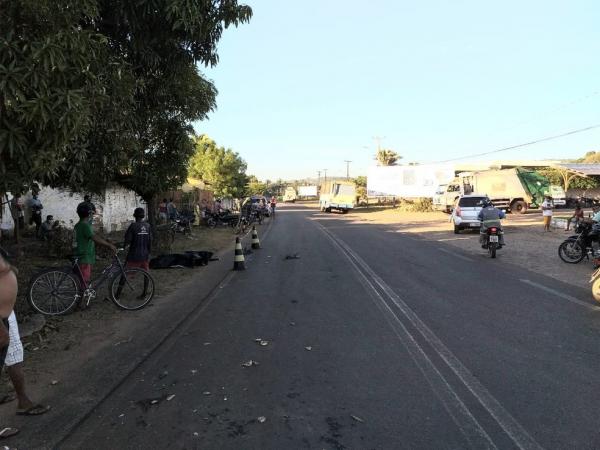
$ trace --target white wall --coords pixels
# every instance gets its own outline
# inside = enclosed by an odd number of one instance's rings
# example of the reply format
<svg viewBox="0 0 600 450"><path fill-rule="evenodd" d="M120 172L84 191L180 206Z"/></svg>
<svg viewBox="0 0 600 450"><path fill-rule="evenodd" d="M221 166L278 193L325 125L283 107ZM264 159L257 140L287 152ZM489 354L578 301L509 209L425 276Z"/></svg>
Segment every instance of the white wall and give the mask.
<svg viewBox="0 0 600 450"><path fill-rule="evenodd" d="M106 188L104 195L98 196L92 195L92 201L95 205L97 212L94 218L94 222L102 226L104 232L120 231L133 221L133 212L136 207L146 207L143 201L133 192L120 187ZM73 193L69 191L47 187L43 187L38 196L43 205L42 217L44 221L47 215L53 215L55 220L58 220L68 228L72 228L79 220L76 211L78 204L82 202L85 194ZM2 223L4 228L13 228L12 219L6 206L6 214L3 218ZM23 196L26 206L25 217L27 225L29 217L29 207L28 202L31 197L31 192ZM10 193L8 198L13 199Z"/></svg>
<svg viewBox="0 0 600 450"><path fill-rule="evenodd" d="M127 227L133 220L133 212L135 208L140 207L146 208L146 204L132 191L120 187L106 188L104 201L101 205L103 209L102 221L105 232L121 230ZM95 203L97 210L99 205Z"/></svg>

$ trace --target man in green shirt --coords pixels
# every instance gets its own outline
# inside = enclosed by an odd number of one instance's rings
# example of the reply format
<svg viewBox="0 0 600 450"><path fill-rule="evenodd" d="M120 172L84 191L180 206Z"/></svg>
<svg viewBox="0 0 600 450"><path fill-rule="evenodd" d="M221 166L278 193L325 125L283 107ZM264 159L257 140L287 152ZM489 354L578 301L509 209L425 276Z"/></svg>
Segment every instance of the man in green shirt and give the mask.
<svg viewBox="0 0 600 450"><path fill-rule="evenodd" d="M109 249L112 253L116 253L116 247L109 242L95 235L92 227L89 221L89 217L92 212L90 206L85 203L81 203L77 208L77 214L81 220L75 225L74 230L75 238L77 247L76 252L79 257L79 265L83 282L87 286L91 278L92 265L95 264L96 257L95 252L95 244L101 245Z"/></svg>

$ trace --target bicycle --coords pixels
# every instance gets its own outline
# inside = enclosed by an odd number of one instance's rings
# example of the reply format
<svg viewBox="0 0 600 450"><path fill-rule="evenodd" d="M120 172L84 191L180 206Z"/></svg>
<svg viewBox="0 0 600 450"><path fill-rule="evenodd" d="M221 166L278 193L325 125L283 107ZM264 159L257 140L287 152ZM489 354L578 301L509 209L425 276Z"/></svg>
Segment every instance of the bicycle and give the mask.
<svg viewBox="0 0 600 450"><path fill-rule="evenodd" d="M33 309L44 315L62 315L71 311L78 302L82 301L82 307L86 308L97 295L98 288L110 279L109 290L109 295L111 299L119 308L127 310L139 310L148 304L153 298L155 291L155 283L153 278L146 270L139 268L126 268L115 253L111 263L104 268L98 280L93 280L88 284L84 283L79 263L80 256L72 256L68 258L72 263L71 267L46 269L39 273L31 280L28 291L28 302ZM118 252L124 250L119 248Z"/></svg>

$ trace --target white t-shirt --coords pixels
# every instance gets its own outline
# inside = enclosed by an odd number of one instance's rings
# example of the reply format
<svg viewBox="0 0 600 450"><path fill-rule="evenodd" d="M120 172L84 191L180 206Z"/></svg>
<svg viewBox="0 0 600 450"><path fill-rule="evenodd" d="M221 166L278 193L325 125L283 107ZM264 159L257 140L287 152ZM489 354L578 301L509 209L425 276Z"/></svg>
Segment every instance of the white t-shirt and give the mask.
<svg viewBox="0 0 600 450"><path fill-rule="evenodd" d="M545 200L542 204L542 208L553 208L553 203L549 201ZM543 209L542 212L543 212L543 216L553 216L552 209Z"/></svg>

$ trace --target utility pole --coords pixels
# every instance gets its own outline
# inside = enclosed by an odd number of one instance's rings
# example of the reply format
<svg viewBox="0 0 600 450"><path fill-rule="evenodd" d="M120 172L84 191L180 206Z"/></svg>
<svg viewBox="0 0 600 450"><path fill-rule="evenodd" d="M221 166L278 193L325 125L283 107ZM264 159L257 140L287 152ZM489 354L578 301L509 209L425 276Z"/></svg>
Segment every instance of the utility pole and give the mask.
<svg viewBox="0 0 600 450"><path fill-rule="evenodd" d="M349 178L349 164L353 161L348 160L344 160L344 161L346 164L347 168L347 172L346 177L348 181Z"/></svg>
<svg viewBox="0 0 600 450"><path fill-rule="evenodd" d="M318 175L318 181L317 185L319 186L320 185L321 171L317 171Z"/></svg>
<svg viewBox="0 0 600 450"><path fill-rule="evenodd" d="M385 136L381 137L382 136L374 136L373 139L374 140L377 142L377 151L379 152L381 149L381 142L384 138L385 140Z"/></svg>
<svg viewBox="0 0 600 450"><path fill-rule="evenodd" d="M326 184L327 180L327 176L326 178L327 172L328 169L323 169L324 175L324 181Z"/></svg>

